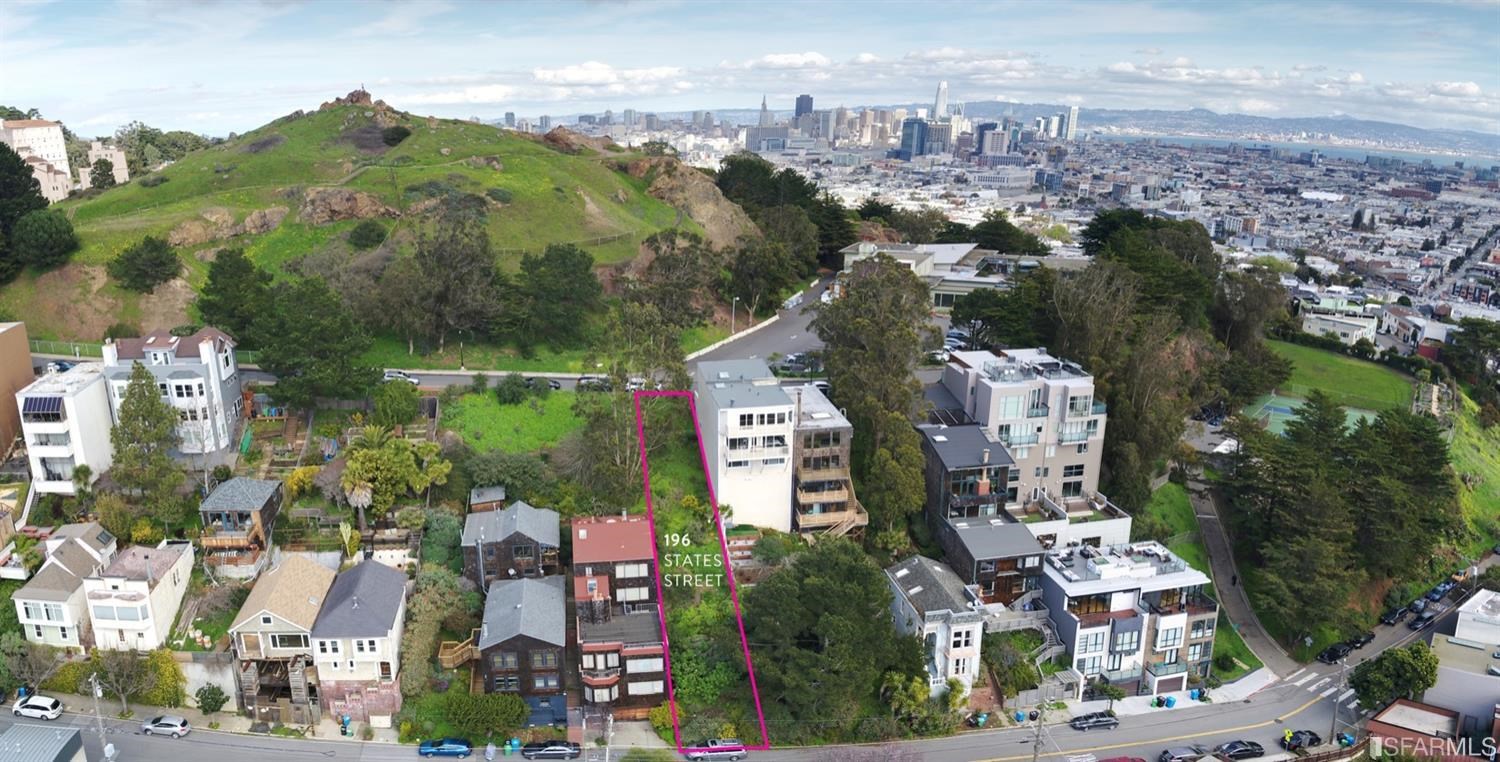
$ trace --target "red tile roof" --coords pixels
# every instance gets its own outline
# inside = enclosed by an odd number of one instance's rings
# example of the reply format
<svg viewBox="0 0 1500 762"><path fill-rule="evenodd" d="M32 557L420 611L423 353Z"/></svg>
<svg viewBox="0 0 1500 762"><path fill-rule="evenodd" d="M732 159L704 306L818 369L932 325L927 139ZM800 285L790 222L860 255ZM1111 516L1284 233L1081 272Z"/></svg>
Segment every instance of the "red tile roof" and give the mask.
<svg viewBox="0 0 1500 762"><path fill-rule="evenodd" d="M579 518L572 522L573 558L575 564L587 563L649 560L653 558L653 537L650 523L644 515Z"/></svg>

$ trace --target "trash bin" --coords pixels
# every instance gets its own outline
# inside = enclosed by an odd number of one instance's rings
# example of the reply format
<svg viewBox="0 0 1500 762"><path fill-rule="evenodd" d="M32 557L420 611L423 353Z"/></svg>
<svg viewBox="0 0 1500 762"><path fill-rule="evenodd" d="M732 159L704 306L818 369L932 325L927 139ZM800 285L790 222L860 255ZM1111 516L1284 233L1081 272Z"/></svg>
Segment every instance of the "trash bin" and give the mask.
<svg viewBox="0 0 1500 762"><path fill-rule="evenodd" d="M1168 696L1165 700L1165 706L1168 708L1173 708L1176 702L1176 698L1172 696Z"/></svg>
<svg viewBox="0 0 1500 762"><path fill-rule="evenodd" d="M1195 701L1199 700L1200 693L1198 689L1193 689L1189 691L1189 696L1191 700Z"/></svg>
<svg viewBox="0 0 1500 762"><path fill-rule="evenodd" d="M1025 712L1018 711L1014 713L1014 718L1017 723L1021 723L1025 722L1026 716Z"/></svg>

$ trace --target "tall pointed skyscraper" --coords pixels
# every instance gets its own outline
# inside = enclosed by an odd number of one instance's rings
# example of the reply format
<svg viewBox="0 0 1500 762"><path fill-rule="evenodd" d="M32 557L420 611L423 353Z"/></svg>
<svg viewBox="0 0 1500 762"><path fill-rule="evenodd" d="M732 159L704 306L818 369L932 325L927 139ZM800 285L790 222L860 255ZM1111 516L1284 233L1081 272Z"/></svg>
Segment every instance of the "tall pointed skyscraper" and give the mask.
<svg viewBox="0 0 1500 762"><path fill-rule="evenodd" d="M933 111L931 118L935 120L940 120L945 119L948 115L948 83L945 81L940 81L936 94Z"/></svg>
<svg viewBox="0 0 1500 762"><path fill-rule="evenodd" d="M770 127L774 125L773 117L767 106L766 98L763 94L763 99L760 111L758 126L763 127Z"/></svg>

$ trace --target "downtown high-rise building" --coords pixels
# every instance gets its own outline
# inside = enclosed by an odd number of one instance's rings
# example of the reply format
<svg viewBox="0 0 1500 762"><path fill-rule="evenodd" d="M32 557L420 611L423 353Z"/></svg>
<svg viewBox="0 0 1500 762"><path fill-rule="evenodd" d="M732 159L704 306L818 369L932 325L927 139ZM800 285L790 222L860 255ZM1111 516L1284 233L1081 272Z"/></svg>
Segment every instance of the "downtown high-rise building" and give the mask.
<svg viewBox="0 0 1500 762"><path fill-rule="evenodd" d="M926 150L928 139L928 123L925 119L914 117L905 119L902 123L901 143L899 151L899 158L908 161L924 154Z"/></svg>
<svg viewBox="0 0 1500 762"><path fill-rule="evenodd" d="M603 115L599 123L604 126L611 126L614 122L614 116L612 110L606 110Z"/></svg>
<svg viewBox="0 0 1500 762"><path fill-rule="evenodd" d="M948 114L948 83L944 80L939 83L936 94L931 118L935 120L940 120L945 118Z"/></svg>
<svg viewBox="0 0 1500 762"><path fill-rule="evenodd" d="M1075 140L1079 109L1077 106L1072 106L1063 114L1064 120L1064 124L1061 137L1065 140L1070 141Z"/></svg>
<svg viewBox="0 0 1500 762"><path fill-rule="evenodd" d="M813 97L809 94L802 94L796 97L794 119L813 112Z"/></svg>
<svg viewBox="0 0 1500 762"><path fill-rule="evenodd" d="M516 116L514 112L505 112L504 117L504 123L507 128L514 129L516 126Z"/></svg>
<svg viewBox="0 0 1500 762"><path fill-rule="evenodd" d="M622 116L622 124L628 128L633 128L636 124L637 115L635 109L624 109Z"/></svg>
<svg viewBox="0 0 1500 762"><path fill-rule="evenodd" d="M538 120L538 127L541 132L549 132L552 126L552 120L550 116L546 115L541 115Z"/></svg>
<svg viewBox="0 0 1500 762"><path fill-rule="evenodd" d="M767 104L766 96L764 94L760 109L758 123L758 127L770 127L774 125L774 120L773 116L769 110Z"/></svg>
<svg viewBox="0 0 1500 762"><path fill-rule="evenodd" d="M1047 119L1046 128L1045 132L1048 138L1055 139L1059 137L1061 126L1061 115L1053 115Z"/></svg>

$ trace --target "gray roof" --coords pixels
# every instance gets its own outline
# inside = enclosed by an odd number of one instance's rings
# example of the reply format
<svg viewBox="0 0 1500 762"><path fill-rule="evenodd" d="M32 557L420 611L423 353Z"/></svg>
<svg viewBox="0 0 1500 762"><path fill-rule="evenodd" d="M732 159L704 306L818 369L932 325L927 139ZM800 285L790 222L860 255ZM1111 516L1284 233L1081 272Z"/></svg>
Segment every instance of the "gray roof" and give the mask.
<svg viewBox="0 0 1500 762"><path fill-rule="evenodd" d="M81 577L71 573L59 564L48 564L34 574L28 582L14 594L14 599L65 602L82 584Z"/></svg>
<svg viewBox="0 0 1500 762"><path fill-rule="evenodd" d="M18 724L13 725L0 734L0 759L4 762L65 762L72 760L82 752L82 739L80 731L76 728L53 724Z"/></svg>
<svg viewBox="0 0 1500 762"><path fill-rule="evenodd" d="M707 361L698 363L695 387L698 394L711 396L715 408L785 406L791 406L790 399L764 361L757 359Z"/></svg>
<svg viewBox="0 0 1500 762"><path fill-rule="evenodd" d="M560 526L558 513L552 510L536 508L523 501L518 500L505 509L472 513L466 516L462 539L462 545L476 545L482 532L486 543L501 541L510 536L519 533L541 544L553 547L560 547Z"/></svg>
<svg viewBox="0 0 1500 762"><path fill-rule="evenodd" d="M796 431L851 429L851 424L834 404L813 384L787 388L786 390L798 400L798 418L795 425Z"/></svg>
<svg viewBox="0 0 1500 762"><path fill-rule="evenodd" d="M615 614L608 622L592 623L584 621L579 622L579 637L581 642L663 643L659 614L652 612L639 612L628 614Z"/></svg>
<svg viewBox="0 0 1500 762"><path fill-rule="evenodd" d="M310 633L314 638L362 637L383 637L392 630L404 599L407 574L373 560L366 560L338 575L329 590Z"/></svg>
<svg viewBox="0 0 1500 762"><path fill-rule="evenodd" d="M885 569L886 573L916 611L925 616L930 612L948 611L956 613L969 611L969 600L961 580L942 563L923 556L914 556Z"/></svg>
<svg viewBox="0 0 1500 762"><path fill-rule="evenodd" d="M969 551L972 557L977 560L1017 557L1042 554L1043 549L1029 529L1023 525L994 519L1003 523L992 524L989 519L954 519L953 524L959 539Z"/></svg>
<svg viewBox="0 0 1500 762"><path fill-rule="evenodd" d="M482 650L523 635L558 646L564 646L566 641L565 585L563 577L555 575L547 577L496 581L491 584L485 603L481 637L477 646Z"/></svg>
<svg viewBox="0 0 1500 762"><path fill-rule="evenodd" d="M982 427L977 425L944 426L924 425L918 427L947 470L979 467L984 464L985 450L989 452L989 466L1012 466L1015 462L1002 443L988 438Z"/></svg>
<svg viewBox="0 0 1500 762"><path fill-rule="evenodd" d="M281 481L253 479L246 477L235 477L219 485L200 505L200 511L244 511L260 509L272 496L280 485Z"/></svg>
<svg viewBox="0 0 1500 762"><path fill-rule="evenodd" d="M116 537L106 530L97 522L68 524L57 528L50 534L50 539L65 538L74 538L82 542L97 552L102 552L112 543L116 542Z"/></svg>
<svg viewBox="0 0 1500 762"><path fill-rule="evenodd" d="M472 489L469 496L469 504L497 502L505 500L507 494L506 489L503 485L494 485L496 486L480 487Z"/></svg>

